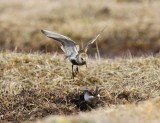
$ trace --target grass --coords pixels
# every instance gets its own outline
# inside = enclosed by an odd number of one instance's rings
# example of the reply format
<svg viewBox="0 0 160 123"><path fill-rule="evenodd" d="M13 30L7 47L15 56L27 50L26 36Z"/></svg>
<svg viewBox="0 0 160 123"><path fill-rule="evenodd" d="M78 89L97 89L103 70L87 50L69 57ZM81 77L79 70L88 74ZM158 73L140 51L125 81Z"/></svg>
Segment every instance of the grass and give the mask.
<svg viewBox="0 0 160 123"><path fill-rule="evenodd" d="M158 123L160 119L159 115L160 111L159 109L160 107L160 99L153 99L155 100L151 100L138 104L140 105L132 105L134 104L128 105L122 105L116 106L106 107L102 109L98 109L98 110L87 113L80 113L79 115L73 116L67 116L69 117L61 116L50 116L48 117L37 121L36 123L46 123L44 122L50 123L54 122L55 123L103 123L107 122L112 123L118 123L116 122L123 123L127 122L130 123L140 122L143 123Z"/></svg>
<svg viewBox="0 0 160 123"><path fill-rule="evenodd" d="M80 67L80 72L73 81L71 78L71 65L69 61L65 61L63 57L55 55L47 54L39 54L41 53L28 54L5 52L0 52L0 61L0 77L1 75L0 84L0 109L1 120L4 121L20 122L25 121L35 121L36 119L45 117L49 115L72 115L69 118L73 115L77 114L81 112L87 112L92 110L86 106L79 104L81 102L80 97L83 93L82 89L87 88L91 91L94 91L95 87L98 86L102 88L101 94L101 101L91 107L96 110L97 108L106 107L104 111L103 109L97 111L98 114L105 114L105 111L113 110L113 117L112 113L107 114L107 117L110 117L109 121L113 121L116 120L114 117L117 116L117 122L119 118L124 123L124 117L120 117L118 113L122 113L122 115L128 115L128 121L132 123L132 118L135 120L140 120L141 116L134 114L134 109L138 114L138 111L145 112L148 105L151 105L151 114L155 112L155 113L151 119L158 120L159 116L157 116L158 108L155 110L157 105L159 105L159 99L156 101L150 100L159 97L160 91L160 77L159 79L160 72L159 68L160 60L158 56L156 57L151 56L138 58L125 58L105 59L97 60L89 59L88 64L88 68ZM76 115L75 122L79 122L76 118L81 118L81 115ZM92 113L87 113L86 119L88 115L92 117ZM142 103L140 102L147 100L147 103ZM146 118L149 114L143 114ZM98 122L100 118L96 118L98 119L94 122ZM102 116L102 121L106 118ZM130 119L129 116L133 116L134 116ZM142 111L140 110L142 105ZM143 119L146 121L148 119Z"/></svg>
<svg viewBox="0 0 160 123"><path fill-rule="evenodd" d="M149 123L158 123L160 120L160 69L160 56L159 52L160 42L160 15L160 0L99 0L80 0L72 0L69 2L66 0L55 1L47 0L43 1L33 0L24 1L20 0L8 1L10 0L0 0L0 58L0 122L27 122L48 123L52 122L59 123L94 123L107 122L116 123L118 122L123 123L127 122L132 123L136 122ZM84 66L80 67L80 71L74 79L71 79L71 63L61 55L57 55L60 51L56 43L44 36L39 30L46 29L60 33L69 37L74 40L82 46L88 41L94 38L99 31L106 26L106 28L95 45L90 48L89 53L90 58L88 62L88 69ZM84 95L84 89L94 92L96 85L102 89L100 93L101 98L95 102L91 103L84 102L81 97Z"/></svg>

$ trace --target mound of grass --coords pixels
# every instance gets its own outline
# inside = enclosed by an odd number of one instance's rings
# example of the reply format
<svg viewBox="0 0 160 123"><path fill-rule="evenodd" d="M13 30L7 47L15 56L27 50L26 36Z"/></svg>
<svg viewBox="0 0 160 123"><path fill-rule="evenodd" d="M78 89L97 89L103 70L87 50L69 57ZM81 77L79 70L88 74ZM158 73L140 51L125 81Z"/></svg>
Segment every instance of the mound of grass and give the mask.
<svg viewBox="0 0 160 123"><path fill-rule="evenodd" d="M105 122L114 123L133 123L137 122L146 123L159 123L160 118L159 114L160 112L159 107L160 109L160 100L159 98L157 99L151 100L141 103L137 105L132 104L128 105L122 105L116 106L106 107L102 109L95 110L91 112L85 113L80 113L79 115L73 116L66 116L68 117L62 116L50 116L48 117L37 121L36 123L53 123L51 122L58 123L107 123Z"/></svg>
<svg viewBox="0 0 160 123"><path fill-rule="evenodd" d="M0 115L2 121L8 121L15 122L30 121L50 115L70 115L77 114L80 112L87 112L93 109L104 107L107 105L110 107L119 105L138 104L139 102L153 98L159 97L160 91L160 77L159 79L160 71L160 58L151 56L138 58L125 58L105 59L95 60L89 59L88 64L88 68L83 67L85 66L80 67L80 73L76 76L74 80L71 77L71 64L68 60L64 60L62 56L53 55L49 54L39 54L41 53L29 54L15 53L7 52L9 53L3 52L5 53L0 53L0 93ZM80 97L83 95L83 89L86 88L91 91L94 91L96 85L103 89L100 93L101 98L100 101L90 107L85 103L81 103L82 101Z"/></svg>

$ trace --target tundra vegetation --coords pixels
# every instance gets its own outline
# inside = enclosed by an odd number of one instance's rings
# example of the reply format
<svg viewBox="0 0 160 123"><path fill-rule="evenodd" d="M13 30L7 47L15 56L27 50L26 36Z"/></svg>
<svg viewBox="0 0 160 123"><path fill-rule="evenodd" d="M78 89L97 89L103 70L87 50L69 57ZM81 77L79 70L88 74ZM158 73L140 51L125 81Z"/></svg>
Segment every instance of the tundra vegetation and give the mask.
<svg viewBox="0 0 160 123"><path fill-rule="evenodd" d="M29 0L25 2L21 0L16 0L12 1L6 0L1 0L0 3L0 90L0 122L16 122L59 123L101 123L105 122L118 123L122 123L126 122L131 123L139 122L144 123L158 123L160 120L160 57L159 51L160 47L160 15L160 1L156 0L99 0L80 0L70 0L70 3L66 0L53 1L49 0L42 1L34 0ZM64 60L64 58L58 44L47 38L41 34L40 30L45 29L57 32L67 36L74 40L82 46L89 40L93 39L104 26L106 26L105 30L97 41L97 45L92 45L89 52L88 67L80 67L80 71L74 79L71 79L71 64L68 60ZM101 87L100 96L100 100L90 105L83 102L80 97L83 95L83 89L86 88L92 92L94 91L96 86Z"/></svg>

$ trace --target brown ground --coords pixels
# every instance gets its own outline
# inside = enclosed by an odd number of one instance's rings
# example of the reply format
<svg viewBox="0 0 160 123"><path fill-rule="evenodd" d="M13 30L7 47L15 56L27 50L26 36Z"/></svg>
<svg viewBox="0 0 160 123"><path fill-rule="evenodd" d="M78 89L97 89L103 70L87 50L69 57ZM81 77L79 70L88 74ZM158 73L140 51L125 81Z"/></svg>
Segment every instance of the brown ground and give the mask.
<svg viewBox="0 0 160 123"><path fill-rule="evenodd" d="M82 1L74 0L47 0L43 1L35 0L29 0L26 2L22 0L16 0L12 1L6 0L0 0L0 89L0 122L16 122L59 123L101 123L105 122L116 123L133 123L137 122L146 123L159 123L160 119L160 76L160 54L158 54L160 47L160 6L160 0L80 0ZM93 56L88 62L88 68L80 67L80 72L73 81L71 78L71 63L56 53L61 51L57 44L46 37L39 30L46 29L66 35L77 42L82 46L88 41L94 38L96 35L106 25L105 30L97 41L98 43L101 59L97 55L97 51L95 43L89 50L89 56ZM100 93L101 99L89 104L83 100L83 90L86 88L93 93L96 86L103 88ZM108 59L114 56L123 56L120 58ZM138 58L132 56L137 56L142 55ZM52 55L47 52L52 52ZM105 59L101 58L108 57Z"/></svg>
<svg viewBox="0 0 160 123"><path fill-rule="evenodd" d="M1 75L0 88L1 93L0 98L0 112L1 120L4 121L18 122L23 121L34 121L37 119L50 115L70 115L77 114L81 112L87 112L91 110L103 107L108 106L112 109L112 106L118 106L122 105L126 106L132 104L138 104L140 102L154 98L158 98L160 93L160 85L159 80L160 71L159 67L160 63L160 59L152 56L145 58L133 58L125 59L119 58L113 59L89 60L88 68L80 67L80 72L73 81L71 78L71 65L69 61L64 61L63 57L57 56L53 56L49 54L31 54L9 53L1 53L0 56L1 61L0 64L1 69L0 74ZM103 89L100 93L101 99L93 103L87 103L81 98L83 94L83 88L88 88L92 93L97 85L98 86Z"/></svg>

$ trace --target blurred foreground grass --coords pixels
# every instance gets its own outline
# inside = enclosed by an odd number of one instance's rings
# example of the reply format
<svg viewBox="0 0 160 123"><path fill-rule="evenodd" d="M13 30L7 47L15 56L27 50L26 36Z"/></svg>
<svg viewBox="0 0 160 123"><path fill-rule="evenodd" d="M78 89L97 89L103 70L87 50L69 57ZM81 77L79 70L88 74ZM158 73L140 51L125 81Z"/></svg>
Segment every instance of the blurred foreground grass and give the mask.
<svg viewBox="0 0 160 123"><path fill-rule="evenodd" d="M86 113L81 113L78 115L74 116L70 116L64 117L66 116L50 116L43 119L37 121L36 123L58 123L107 123L105 122L114 123L140 123L159 123L160 119L159 112L160 114L160 100L159 98L157 99L151 100L141 103L138 105L124 105L107 107L90 112Z"/></svg>

